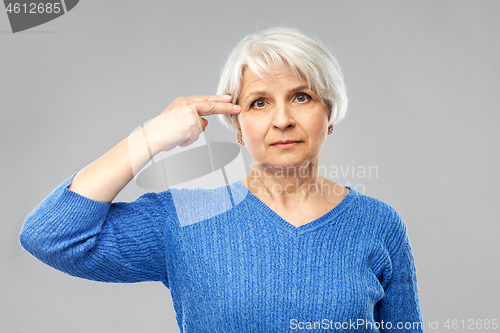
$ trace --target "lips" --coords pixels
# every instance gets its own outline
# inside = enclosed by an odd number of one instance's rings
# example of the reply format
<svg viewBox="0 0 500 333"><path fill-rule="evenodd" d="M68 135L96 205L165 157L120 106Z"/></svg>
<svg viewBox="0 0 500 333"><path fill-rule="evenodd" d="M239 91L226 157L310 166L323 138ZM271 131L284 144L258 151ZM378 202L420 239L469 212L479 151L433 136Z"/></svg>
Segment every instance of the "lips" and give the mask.
<svg viewBox="0 0 500 333"><path fill-rule="evenodd" d="M284 141L277 141L272 143L271 146L274 145L281 144L296 143L302 142L303 141L293 140L288 140Z"/></svg>

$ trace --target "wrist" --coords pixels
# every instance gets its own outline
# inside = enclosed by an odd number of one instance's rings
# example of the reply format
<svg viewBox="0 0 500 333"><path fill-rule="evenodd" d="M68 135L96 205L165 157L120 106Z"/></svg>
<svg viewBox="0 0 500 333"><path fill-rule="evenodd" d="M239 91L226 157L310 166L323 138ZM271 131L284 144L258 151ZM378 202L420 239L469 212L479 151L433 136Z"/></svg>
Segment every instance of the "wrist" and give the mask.
<svg viewBox="0 0 500 333"><path fill-rule="evenodd" d="M152 153L152 151L147 135L146 130L144 126L145 125L141 125L141 128L143 136L147 150L148 150L149 158L152 159L155 154Z"/></svg>

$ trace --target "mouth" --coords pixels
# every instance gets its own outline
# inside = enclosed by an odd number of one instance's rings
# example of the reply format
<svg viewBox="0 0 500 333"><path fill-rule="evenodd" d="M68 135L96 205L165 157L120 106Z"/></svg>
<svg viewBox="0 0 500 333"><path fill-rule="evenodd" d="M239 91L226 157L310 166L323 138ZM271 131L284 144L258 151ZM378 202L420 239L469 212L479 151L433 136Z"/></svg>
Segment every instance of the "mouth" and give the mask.
<svg viewBox="0 0 500 333"><path fill-rule="evenodd" d="M299 143L303 141L293 140L287 140L285 141L277 141L272 143L271 146L276 145L288 144L295 143Z"/></svg>
<svg viewBox="0 0 500 333"><path fill-rule="evenodd" d="M271 146L278 148L291 148L304 141L289 140L285 140L287 141L279 141L275 142L270 145Z"/></svg>

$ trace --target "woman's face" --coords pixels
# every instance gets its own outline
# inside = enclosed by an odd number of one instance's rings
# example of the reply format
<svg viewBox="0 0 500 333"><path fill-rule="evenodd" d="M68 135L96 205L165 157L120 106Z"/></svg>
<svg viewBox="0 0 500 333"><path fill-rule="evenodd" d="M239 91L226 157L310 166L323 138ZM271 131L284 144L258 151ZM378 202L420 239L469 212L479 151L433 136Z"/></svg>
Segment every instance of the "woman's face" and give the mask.
<svg viewBox="0 0 500 333"><path fill-rule="evenodd" d="M321 103L317 94L308 88L304 78L303 84L292 74L288 74L275 68L276 79L262 79L247 67L243 70L243 78L240 96L238 103L242 108L238 117L241 133L236 136L244 142L253 158L254 163L262 167L301 167L317 157L326 138L328 130L328 108ZM275 141L286 141L291 140L298 142L290 145L275 145Z"/></svg>

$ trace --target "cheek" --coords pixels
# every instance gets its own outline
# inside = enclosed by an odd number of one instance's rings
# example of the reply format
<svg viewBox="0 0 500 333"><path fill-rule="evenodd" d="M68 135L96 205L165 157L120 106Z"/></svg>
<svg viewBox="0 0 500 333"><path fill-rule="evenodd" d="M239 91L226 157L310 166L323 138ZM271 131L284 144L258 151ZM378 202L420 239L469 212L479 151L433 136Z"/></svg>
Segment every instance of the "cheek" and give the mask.
<svg viewBox="0 0 500 333"><path fill-rule="evenodd" d="M241 125L242 135L244 142L248 149L252 150L256 153L261 150L264 145L265 145L267 132L263 127L250 121L248 122L243 121L239 124Z"/></svg>
<svg viewBox="0 0 500 333"><path fill-rule="evenodd" d="M319 144L321 144L326 140L328 128L328 123L323 121L321 121L310 125L312 126L309 129L309 133L312 133L312 138L314 138L314 141L318 143Z"/></svg>
<svg viewBox="0 0 500 333"><path fill-rule="evenodd" d="M253 119L247 115L239 115L238 121L239 120L240 127L244 135L248 137L257 137L262 134L265 130L265 125L261 122L255 119Z"/></svg>

